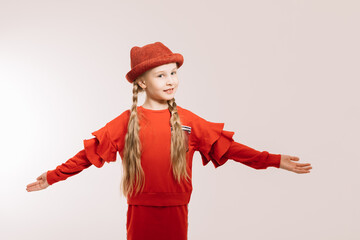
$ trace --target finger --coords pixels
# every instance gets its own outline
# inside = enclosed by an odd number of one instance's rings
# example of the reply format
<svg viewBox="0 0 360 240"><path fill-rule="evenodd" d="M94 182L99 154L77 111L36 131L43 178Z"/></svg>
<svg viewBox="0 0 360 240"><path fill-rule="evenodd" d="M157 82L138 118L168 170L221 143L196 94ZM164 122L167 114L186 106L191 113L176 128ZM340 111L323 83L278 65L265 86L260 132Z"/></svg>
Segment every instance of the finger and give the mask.
<svg viewBox="0 0 360 240"><path fill-rule="evenodd" d="M38 191L42 189L36 188L32 188L28 190L30 192L34 191Z"/></svg>
<svg viewBox="0 0 360 240"><path fill-rule="evenodd" d="M42 189L39 184L34 186L33 186L29 188L29 191L37 191Z"/></svg>
<svg viewBox="0 0 360 240"><path fill-rule="evenodd" d="M311 171L307 170L301 168L295 167L294 170L295 172L300 174L304 173L308 173Z"/></svg>
<svg viewBox="0 0 360 240"><path fill-rule="evenodd" d="M310 173L310 171L306 170L296 170L295 172L299 174Z"/></svg>
<svg viewBox="0 0 360 240"><path fill-rule="evenodd" d="M312 169L312 167L310 166L308 167L303 167L300 169L307 170Z"/></svg>
<svg viewBox="0 0 360 240"><path fill-rule="evenodd" d="M29 193L30 192L34 191L33 188L28 188L26 189Z"/></svg>
<svg viewBox="0 0 360 240"><path fill-rule="evenodd" d="M26 189L28 192L36 191L36 187L34 186L32 187L30 187Z"/></svg>
<svg viewBox="0 0 360 240"><path fill-rule="evenodd" d="M308 163L296 163L296 166L301 166L299 167L304 166L309 166L312 164Z"/></svg>
<svg viewBox="0 0 360 240"><path fill-rule="evenodd" d="M38 182L34 182L36 183L29 184L27 187L27 189L29 189L30 190L35 188L38 184Z"/></svg>
<svg viewBox="0 0 360 240"><path fill-rule="evenodd" d="M28 183L27 187L31 187L37 184L38 184L38 182L34 182L29 184Z"/></svg>
<svg viewBox="0 0 360 240"><path fill-rule="evenodd" d="M290 156L290 160L297 161L299 161L299 157L295 156Z"/></svg>
<svg viewBox="0 0 360 240"><path fill-rule="evenodd" d="M310 169L313 167L311 166L296 166L300 169Z"/></svg>
<svg viewBox="0 0 360 240"><path fill-rule="evenodd" d="M37 176L37 180L41 180L42 179L42 175L41 174L38 178Z"/></svg>

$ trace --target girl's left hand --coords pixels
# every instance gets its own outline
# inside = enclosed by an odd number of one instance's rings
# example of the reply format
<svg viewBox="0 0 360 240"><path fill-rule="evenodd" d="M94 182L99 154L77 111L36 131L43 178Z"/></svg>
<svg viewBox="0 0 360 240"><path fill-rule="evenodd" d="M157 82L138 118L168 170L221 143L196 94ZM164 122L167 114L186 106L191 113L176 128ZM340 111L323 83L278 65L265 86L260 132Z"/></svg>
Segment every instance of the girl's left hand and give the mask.
<svg viewBox="0 0 360 240"><path fill-rule="evenodd" d="M281 155L280 166L280 168L285 169L289 171L292 171L299 174L306 173L310 173L310 169L312 169L311 164L309 163L297 163L292 161L299 161L299 157L287 155Z"/></svg>

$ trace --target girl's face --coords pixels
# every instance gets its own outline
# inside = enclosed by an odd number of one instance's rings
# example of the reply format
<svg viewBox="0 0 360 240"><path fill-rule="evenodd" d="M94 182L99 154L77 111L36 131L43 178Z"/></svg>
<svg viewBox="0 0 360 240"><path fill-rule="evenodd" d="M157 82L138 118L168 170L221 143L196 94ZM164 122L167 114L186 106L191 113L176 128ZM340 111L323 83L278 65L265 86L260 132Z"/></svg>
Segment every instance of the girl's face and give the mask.
<svg viewBox="0 0 360 240"><path fill-rule="evenodd" d="M174 96L178 86L179 82L177 76L177 67L176 63L168 63L170 64L165 64L154 68L144 73L144 75L138 79L138 83L146 92L147 101L155 101L162 104L165 104L167 100L171 100Z"/></svg>

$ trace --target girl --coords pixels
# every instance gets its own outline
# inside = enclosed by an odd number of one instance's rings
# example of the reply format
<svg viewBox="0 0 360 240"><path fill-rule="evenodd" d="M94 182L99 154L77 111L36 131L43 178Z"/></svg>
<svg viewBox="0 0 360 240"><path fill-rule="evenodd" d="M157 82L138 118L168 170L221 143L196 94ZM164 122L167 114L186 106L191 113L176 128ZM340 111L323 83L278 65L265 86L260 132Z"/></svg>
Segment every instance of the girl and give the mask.
<svg viewBox="0 0 360 240"><path fill-rule="evenodd" d="M174 96L178 87L177 70L183 65L183 56L178 53L174 53L161 42L157 42L141 47L135 46L130 50L131 64L131 69L126 75L127 80L133 85L133 103L130 109L125 111L98 130L93 132L94 138L83 140L84 148L73 157L53 170L49 170L38 177L36 182L27 185L27 192L44 189L55 183L66 179L93 165L99 168L108 163L116 161L118 151L122 159L123 173L120 189L127 199L128 206L126 227L127 231L127 239L132 240L155 239L187 240L188 224L188 206L192 190L192 158L195 151L200 151L203 166L212 161L215 168L221 166L229 159L239 162L256 169L265 169L270 166L284 169L298 173L309 173L312 166L308 163L297 163L299 157L279 154L272 154L266 151L261 152L233 140L234 132L223 130L224 123L216 123L205 120L187 109L177 106ZM138 93L146 91L146 100L142 106L137 106Z"/></svg>

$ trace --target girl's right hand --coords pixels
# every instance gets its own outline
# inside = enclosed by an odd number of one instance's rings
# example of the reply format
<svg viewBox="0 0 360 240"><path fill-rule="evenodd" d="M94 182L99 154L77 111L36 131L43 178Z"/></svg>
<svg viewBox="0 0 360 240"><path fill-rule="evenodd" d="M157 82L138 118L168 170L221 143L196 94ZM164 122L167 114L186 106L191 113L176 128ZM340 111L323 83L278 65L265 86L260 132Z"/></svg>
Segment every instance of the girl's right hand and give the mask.
<svg viewBox="0 0 360 240"><path fill-rule="evenodd" d="M26 189L28 192L41 190L47 188L49 185L47 181L47 172L45 172L38 177L37 176L37 181L32 183L28 184Z"/></svg>

